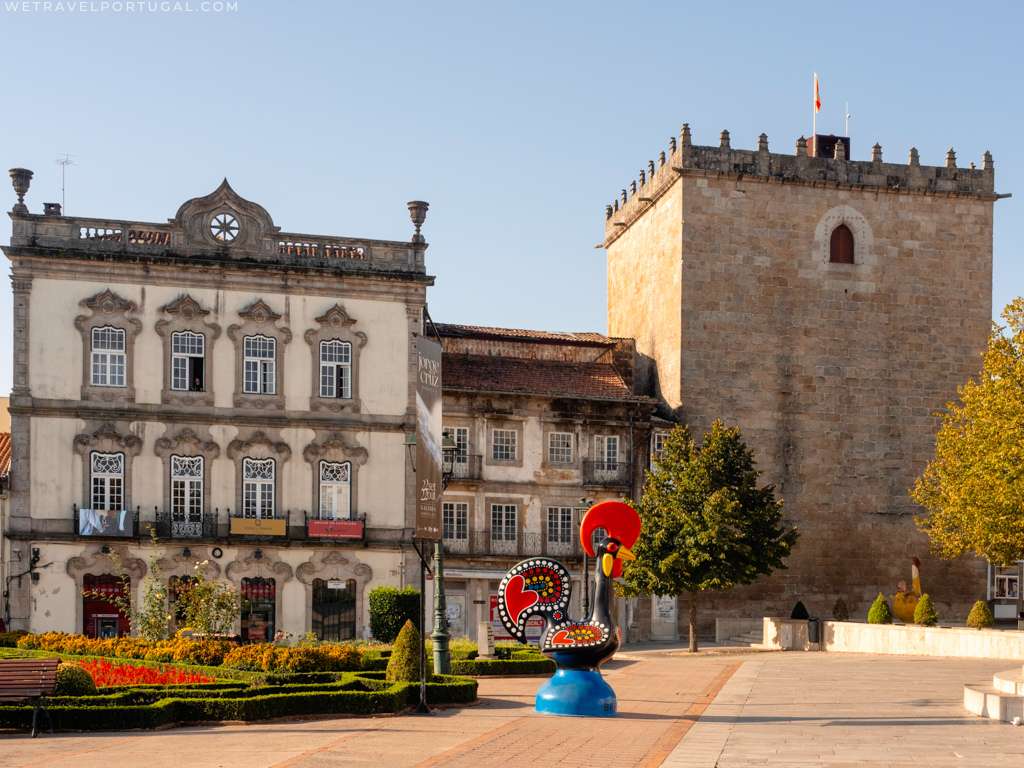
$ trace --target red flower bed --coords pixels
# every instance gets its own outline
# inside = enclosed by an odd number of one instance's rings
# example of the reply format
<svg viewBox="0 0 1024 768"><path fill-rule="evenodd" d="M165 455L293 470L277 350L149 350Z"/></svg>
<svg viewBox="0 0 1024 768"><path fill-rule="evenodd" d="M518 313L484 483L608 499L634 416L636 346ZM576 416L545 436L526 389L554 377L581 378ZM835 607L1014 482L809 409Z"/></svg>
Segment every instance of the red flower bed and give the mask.
<svg viewBox="0 0 1024 768"><path fill-rule="evenodd" d="M98 687L143 685L152 684L160 685L205 683L214 682L213 678L202 674L187 671L174 667L162 667L158 668L128 664L114 664L103 660L83 661L77 663L88 672Z"/></svg>

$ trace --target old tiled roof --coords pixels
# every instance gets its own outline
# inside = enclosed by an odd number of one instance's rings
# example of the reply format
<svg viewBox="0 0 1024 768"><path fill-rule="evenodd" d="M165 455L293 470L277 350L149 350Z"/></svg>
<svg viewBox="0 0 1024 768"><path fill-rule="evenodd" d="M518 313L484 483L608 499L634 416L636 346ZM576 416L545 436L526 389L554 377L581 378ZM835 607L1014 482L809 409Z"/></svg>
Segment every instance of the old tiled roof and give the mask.
<svg viewBox="0 0 1024 768"><path fill-rule="evenodd" d="M588 332L554 332L441 323L434 323L440 337L521 341L530 342L612 346L616 343L613 339L600 333Z"/></svg>
<svg viewBox="0 0 1024 768"><path fill-rule="evenodd" d="M0 432L0 477L6 476L10 473L11 457L11 433Z"/></svg>
<svg viewBox="0 0 1024 768"><path fill-rule="evenodd" d="M454 353L446 353L443 357L443 388L449 390L533 394L555 397L570 397L621 400L641 400L645 398L635 396L622 378L611 365L602 363L588 363L527 359Z"/></svg>

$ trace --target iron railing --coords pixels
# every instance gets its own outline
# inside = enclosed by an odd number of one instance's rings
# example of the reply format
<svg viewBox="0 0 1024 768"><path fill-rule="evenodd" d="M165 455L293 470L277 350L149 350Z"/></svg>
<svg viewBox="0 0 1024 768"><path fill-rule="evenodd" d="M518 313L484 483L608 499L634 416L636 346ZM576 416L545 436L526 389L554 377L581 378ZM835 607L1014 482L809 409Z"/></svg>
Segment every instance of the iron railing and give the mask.
<svg viewBox="0 0 1024 768"><path fill-rule="evenodd" d="M212 539L217 537L218 533L217 523L218 511L204 511L198 520L177 517L168 510L155 510L155 530L158 538L182 539Z"/></svg>
<svg viewBox="0 0 1024 768"><path fill-rule="evenodd" d="M631 478L631 466L628 462L620 461L584 461L583 466L583 475L584 483L588 485L611 485L616 486L629 485Z"/></svg>

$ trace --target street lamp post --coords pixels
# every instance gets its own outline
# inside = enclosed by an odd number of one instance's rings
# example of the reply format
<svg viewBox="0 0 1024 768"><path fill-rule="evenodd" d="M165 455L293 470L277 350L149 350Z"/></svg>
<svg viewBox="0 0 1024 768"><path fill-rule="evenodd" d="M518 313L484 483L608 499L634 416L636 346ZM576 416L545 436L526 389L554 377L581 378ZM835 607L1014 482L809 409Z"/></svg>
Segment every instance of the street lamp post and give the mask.
<svg viewBox="0 0 1024 768"><path fill-rule="evenodd" d="M590 610L589 579L589 566L588 557L585 548L582 553L583 563L582 571L583 593L583 614L584 618L588 617ZM590 507L594 505L595 501L582 496L580 500L581 510L579 517L579 522L581 525L583 516Z"/></svg>
<svg viewBox="0 0 1024 768"><path fill-rule="evenodd" d="M442 522L442 539L434 543L434 627L431 637L432 641L434 670L436 674L450 674L451 666L448 625L443 570L443 519ZM442 493L446 488L453 474L456 445L450 436L446 434L442 440Z"/></svg>

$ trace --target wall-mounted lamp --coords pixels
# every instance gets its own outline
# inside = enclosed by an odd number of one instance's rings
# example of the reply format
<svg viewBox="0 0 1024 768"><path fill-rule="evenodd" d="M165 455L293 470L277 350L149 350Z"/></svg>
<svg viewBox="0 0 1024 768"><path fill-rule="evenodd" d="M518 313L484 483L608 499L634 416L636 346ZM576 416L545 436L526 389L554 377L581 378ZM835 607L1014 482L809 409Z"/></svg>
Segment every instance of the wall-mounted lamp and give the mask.
<svg viewBox="0 0 1024 768"><path fill-rule="evenodd" d="M100 547L100 552L104 554L109 554L111 551L110 546L106 544L105 544Z"/></svg>
<svg viewBox="0 0 1024 768"><path fill-rule="evenodd" d="M184 547L182 551L182 556L186 558L190 558L192 555L191 551L189 547Z"/></svg>
<svg viewBox="0 0 1024 768"><path fill-rule="evenodd" d="M253 553L253 558L257 560L261 560L263 558L263 554L261 549L256 549Z"/></svg>

